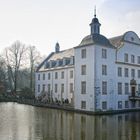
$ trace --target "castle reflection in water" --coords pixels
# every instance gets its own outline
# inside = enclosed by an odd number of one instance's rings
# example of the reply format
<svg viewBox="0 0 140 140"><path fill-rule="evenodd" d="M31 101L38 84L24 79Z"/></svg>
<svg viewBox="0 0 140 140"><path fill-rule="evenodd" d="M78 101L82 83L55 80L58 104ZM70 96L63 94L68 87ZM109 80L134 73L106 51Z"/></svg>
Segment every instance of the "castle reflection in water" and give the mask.
<svg viewBox="0 0 140 140"><path fill-rule="evenodd" d="M0 103L0 112L1 110L0 117L0 140L140 140L140 112L133 112L124 114L97 116L80 114L59 110L44 108L38 108L30 106L13 103Z"/></svg>
<svg viewBox="0 0 140 140"><path fill-rule="evenodd" d="M65 139L72 140L139 140L140 136L140 113L129 113L125 114L113 115L105 116L107 115L101 116L93 116L80 114L72 113L61 111L56 111L50 110L48 114L46 114L47 121L43 123L43 129L42 134L45 138L49 138L53 137L54 139L58 139L67 140ZM42 129L42 127L40 124L40 129Z"/></svg>

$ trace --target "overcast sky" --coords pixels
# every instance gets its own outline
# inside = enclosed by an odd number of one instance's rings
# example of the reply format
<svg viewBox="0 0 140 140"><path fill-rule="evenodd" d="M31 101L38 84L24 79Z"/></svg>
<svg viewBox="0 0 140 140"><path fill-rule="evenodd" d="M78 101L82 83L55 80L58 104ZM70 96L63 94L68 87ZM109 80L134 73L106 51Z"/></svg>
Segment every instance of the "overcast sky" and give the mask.
<svg viewBox="0 0 140 140"><path fill-rule="evenodd" d="M41 53L48 55L52 51L54 51L54 47L57 40L60 44L61 50L77 46L81 42L82 38L89 34L90 34L90 29L89 25L91 21L94 16L94 6L96 5L97 12L97 16L101 24L101 34L105 35L108 38L115 36L120 35L129 30L135 31L140 37L140 0L0 0L0 53L4 47L10 46L14 41L19 40L24 43L28 45L32 45L36 46Z"/></svg>

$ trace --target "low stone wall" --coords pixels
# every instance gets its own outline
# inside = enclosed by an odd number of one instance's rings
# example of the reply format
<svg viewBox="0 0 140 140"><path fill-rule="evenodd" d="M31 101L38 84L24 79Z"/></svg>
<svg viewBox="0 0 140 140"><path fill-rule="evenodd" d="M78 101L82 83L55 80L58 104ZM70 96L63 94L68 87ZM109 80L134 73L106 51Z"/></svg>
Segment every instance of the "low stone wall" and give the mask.
<svg viewBox="0 0 140 140"><path fill-rule="evenodd" d="M61 104L51 103L47 103L41 102L37 100L25 99L20 100L16 98L1 98L0 96L0 102L15 102L20 104L31 105L37 107L43 107L47 108L56 109L62 110L69 111L77 113L80 113L90 115L110 115L122 113L133 112L140 111L140 109L132 109L118 110L102 111L98 111L94 112L92 111L80 110L74 109L74 107L70 104Z"/></svg>

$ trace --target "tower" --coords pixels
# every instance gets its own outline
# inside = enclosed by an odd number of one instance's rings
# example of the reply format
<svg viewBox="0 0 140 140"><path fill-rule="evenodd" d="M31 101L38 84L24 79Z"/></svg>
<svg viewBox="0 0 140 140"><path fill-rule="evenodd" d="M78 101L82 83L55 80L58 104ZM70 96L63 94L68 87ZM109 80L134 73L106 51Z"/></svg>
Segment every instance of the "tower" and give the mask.
<svg viewBox="0 0 140 140"><path fill-rule="evenodd" d="M58 41L55 46L55 51L57 54L60 50L60 47Z"/></svg>
<svg viewBox="0 0 140 140"><path fill-rule="evenodd" d="M96 34L100 34L100 28L101 24L99 22L98 18L96 18L96 8L95 6L94 15L94 19L93 17L92 21L90 25L91 29L91 35Z"/></svg>

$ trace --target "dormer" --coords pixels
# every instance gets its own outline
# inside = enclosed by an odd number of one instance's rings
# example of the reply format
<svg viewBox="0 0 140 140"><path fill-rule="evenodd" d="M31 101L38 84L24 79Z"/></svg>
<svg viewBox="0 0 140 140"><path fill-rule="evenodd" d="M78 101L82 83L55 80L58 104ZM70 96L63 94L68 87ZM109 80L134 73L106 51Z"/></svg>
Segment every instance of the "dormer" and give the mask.
<svg viewBox="0 0 140 140"><path fill-rule="evenodd" d="M73 65L74 63L74 56L71 56L70 59L70 65Z"/></svg>

